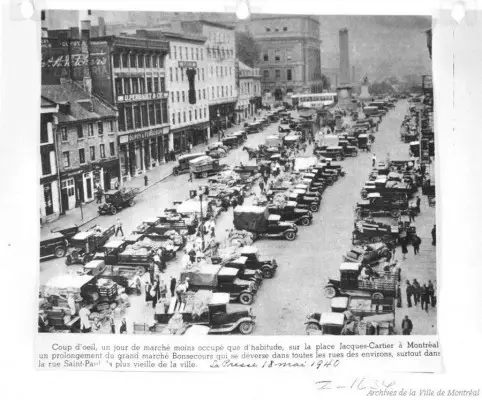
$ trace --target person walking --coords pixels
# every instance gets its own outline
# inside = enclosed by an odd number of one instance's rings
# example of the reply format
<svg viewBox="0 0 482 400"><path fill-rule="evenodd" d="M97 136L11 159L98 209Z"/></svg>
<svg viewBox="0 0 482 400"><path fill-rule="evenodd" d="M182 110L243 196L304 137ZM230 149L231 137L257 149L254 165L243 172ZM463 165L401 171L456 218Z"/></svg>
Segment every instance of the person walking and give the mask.
<svg viewBox="0 0 482 400"><path fill-rule="evenodd" d="M414 255L415 255L419 254L419 250L421 242L422 242L420 237L418 235L414 235L413 240L412 238L412 243L414 251Z"/></svg>
<svg viewBox="0 0 482 400"><path fill-rule="evenodd" d="M101 186L99 185L97 189L96 196L97 200L96 202L97 204L102 203L103 191Z"/></svg>
<svg viewBox="0 0 482 400"><path fill-rule="evenodd" d="M193 174L191 170L189 172L189 177L188 182L192 182L193 180Z"/></svg>
<svg viewBox="0 0 482 400"><path fill-rule="evenodd" d="M432 231L431 230L432 240L432 245L436 246L436 225L434 225Z"/></svg>
<svg viewBox="0 0 482 400"><path fill-rule="evenodd" d="M429 293L428 288L426 285L427 284L423 284L421 296L421 308L427 312L428 312L429 297Z"/></svg>
<svg viewBox="0 0 482 400"><path fill-rule="evenodd" d="M114 310L111 310L109 314L109 322L111 329L111 334L115 334L116 333L115 316Z"/></svg>
<svg viewBox="0 0 482 400"><path fill-rule="evenodd" d="M412 307L412 296L414 296L414 289L409 280L407 280L406 283L406 291L407 303L407 307L410 308Z"/></svg>
<svg viewBox="0 0 482 400"><path fill-rule="evenodd" d="M413 330L413 324L412 322L407 315L406 315L402 322L401 328L402 326L402 331L403 335L410 335L412 330Z"/></svg>
<svg viewBox="0 0 482 400"><path fill-rule="evenodd" d="M419 196L417 196L416 199L416 207L415 212L416 210L417 214L420 214L421 210L420 211L421 200Z"/></svg>
<svg viewBox="0 0 482 400"><path fill-rule="evenodd" d="M144 183L146 187L148 186L149 182L149 180L147 175L148 174L144 175Z"/></svg>
<svg viewBox="0 0 482 400"><path fill-rule="evenodd" d="M123 227L123 225L119 218L118 217L116 222L115 229L115 234L116 238L119 232L121 233L121 237L124 236Z"/></svg>
<svg viewBox="0 0 482 400"><path fill-rule="evenodd" d="M376 159L377 161L376 156L374 152L372 155L372 167L375 167L376 165Z"/></svg>
<svg viewBox="0 0 482 400"><path fill-rule="evenodd" d="M176 286L177 282L176 279L172 276L171 275L170 285L170 289L171 297L174 297L175 293Z"/></svg>
<svg viewBox="0 0 482 400"><path fill-rule="evenodd" d="M408 211L409 220L410 224L411 222L415 222L415 208L411 206L409 206Z"/></svg>
<svg viewBox="0 0 482 400"><path fill-rule="evenodd" d="M414 305L417 306L421 299L421 294L422 292L421 287L417 279L414 279L412 285L414 289Z"/></svg>
<svg viewBox="0 0 482 400"><path fill-rule="evenodd" d="M260 195L264 194L264 188L265 184L263 180L260 180L259 184L260 190Z"/></svg>
<svg viewBox="0 0 482 400"><path fill-rule="evenodd" d="M433 284L430 279L428 282L427 289L430 303L432 307L433 308L434 308L436 304L436 300L435 289Z"/></svg>
<svg viewBox="0 0 482 400"><path fill-rule="evenodd" d="M403 261L404 260L406 259L406 255L408 252L407 244L406 239L406 238L405 238L401 240L402 256Z"/></svg>

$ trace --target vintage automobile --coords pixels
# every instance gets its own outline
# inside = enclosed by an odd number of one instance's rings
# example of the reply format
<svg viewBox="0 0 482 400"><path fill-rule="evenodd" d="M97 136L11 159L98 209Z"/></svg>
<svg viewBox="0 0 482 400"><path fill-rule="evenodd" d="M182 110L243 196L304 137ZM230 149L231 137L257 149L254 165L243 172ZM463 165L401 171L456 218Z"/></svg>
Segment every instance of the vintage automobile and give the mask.
<svg viewBox="0 0 482 400"><path fill-rule="evenodd" d="M357 317L363 317L380 314L395 313L395 298L387 297L383 299L374 299L368 295L354 295L352 296L331 298L331 311L342 313L348 311L353 315Z"/></svg>
<svg viewBox="0 0 482 400"><path fill-rule="evenodd" d="M300 141L301 137L300 135L289 134L283 138L283 145L290 148L294 148Z"/></svg>
<svg viewBox="0 0 482 400"><path fill-rule="evenodd" d="M314 335L318 334L325 335L390 335L394 334L395 321L395 317L394 313L369 313L365 316L355 316L353 313L347 314L351 316L348 319L346 312L325 312L323 313L314 313L307 316L306 329L307 335Z"/></svg>
<svg viewBox="0 0 482 400"><path fill-rule="evenodd" d="M278 127L278 132L285 133L289 133L291 132L291 128L289 126L289 120L285 119L281 119L283 120L280 120L280 124Z"/></svg>
<svg viewBox="0 0 482 400"><path fill-rule="evenodd" d="M394 180L388 180L387 176L383 175L379 175L372 181L366 182L364 186L361 191L361 195L364 200L369 193L380 193L384 197L390 197L396 199L406 200L406 199L413 194L414 190L413 191L414 185L410 183L396 181Z"/></svg>
<svg viewBox="0 0 482 400"><path fill-rule="evenodd" d="M162 329L167 326L175 314L180 315L185 328L184 334L189 334L195 327L199 328L204 327L208 328L208 334L215 334L230 333L238 331L242 334L252 334L255 324L255 317L250 307L234 304L229 304L230 294L219 292L214 293L205 290L201 290L188 297L185 304L177 305L175 297L171 299L167 312L161 307L157 308L154 317ZM157 332L156 327L152 329L142 327L144 332Z"/></svg>
<svg viewBox="0 0 482 400"><path fill-rule="evenodd" d="M227 148L228 149L233 149L237 148L240 144L240 143L238 138L233 136L227 136L222 139L223 146Z"/></svg>
<svg viewBox="0 0 482 400"><path fill-rule="evenodd" d="M269 279L273 277L276 272L278 265L275 259L267 260L263 260L259 258L259 252L257 248L252 246L245 246L238 249L241 256L246 257L246 265L248 268L261 271L265 279Z"/></svg>
<svg viewBox="0 0 482 400"><path fill-rule="evenodd" d="M327 181L330 179L320 178L316 178L316 174L303 174L298 184L296 184L294 188L296 189L299 184L299 188L305 188L309 192L313 192L317 193L321 195L329 184L333 183Z"/></svg>
<svg viewBox="0 0 482 400"><path fill-rule="evenodd" d="M173 168L173 173L174 175L178 175L184 173L188 173L190 170L190 161L196 158L203 156L205 156L205 153L191 153L179 157L178 160L178 165Z"/></svg>
<svg viewBox="0 0 482 400"><path fill-rule="evenodd" d="M221 148L217 148L219 149L210 150L206 150L206 155L214 159L218 159L223 158L227 156L227 152Z"/></svg>
<svg viewBox="0 0 482 400"><path fill-rule="evenodd" d="M312 213L308 210L299 208L297 208L297 203L292 201L287 201L283 206L272 204L268 206L268 210L270 214L275 214L281 216L281 221L290 221L295 223L299 225L307 226L311 224L313 217Z"/></svg>
<svg viewBox="0 0 482 400"><path fill-rule="evenodd" d="M70 241L72 237L80 231L79 226L75 224L67 224L69 225L65 225L62 227L55 227L50 230L51 233L59 233L63 235L67 241Z"/></svg>
<svg viewBox="0 0 482 400"><path fill-rule="evenodd" d="M316 197L322 198L322 194L320 193L324 190L319 190L324 187L322 186L314 186L314 185L313 181L309 183L305 183L304 181L309 181L307 180L303 180L302 183L295 184L292 189L303 191L306 195ZM310 190L312 189L312 186L314 190Z"/></svg>
<svg viewBox="0 0 482 400"><path fill-rule="evenodd" d="M369 138L370 137L366 134L359 134L358 137L358 148L363 150L370 151L371 149Z"/></svg>
<svg viewBox="0 0 482 400"><path fill-rule="evenodd" d="M343 148L340 146L323 146L315 148L314 153L318 156L328 157L337 161L342 161L345 157Z"/></svg>
<svg viewBox="0 0 482 400"><path fill-rule="evenodd" d="M236 132L233 132L226 136L226 138L228 138L232 137L236 139L236 142L237 146L241 146L247 138L245 131L240 131Z"/></svg>
<svg viewBox="0 0 482 400"><path fill-rule="evenodd" d="M140 192L139 188L123 188L118 190L110 190L105 193L105 203L98 207L98 211L99 215L104 215L108 214L115 215L116 213L124 208L134 206L134 199Z"/></svg>
<svg viewBox="0 0 482 400"><path fill-rule="evenodd" d="M182 282L188 277L189 286L188 290L195 292L199 290L210 290L214 292L218 292L229 293L230 297L230 301L238 301L243 304L248 305L252 304L257 291L255 282L246 280L239 279L237 276L239 272L237 268L229 268L219 265L206 264L200 266L200 268L193 271L183 271L180 278Z"/></svg>
<svg viewBox="0 0 482 400"><path fill-rule="evenodd" d="M223 260L221 263L224 267L229 268L237 269L238 271L237 277L241 279L255 282L255 289L258 290L261 285L263 280L263 276L261 272L257 270L248 268L247 258L243 256L240 256L235 258Z"/></svg>
<svg viewBox="0 0 482 400"><path fill-rule="evenodd" d="M297 207L302 208L308 209L312 212L317 212L319 209L321 201L321 197L315 196L310 196L306 194L303 190L296 189L291 191L287 194L287 201L297 202Z"/></svg>
<svg viewBox="0 0 482 400"><path fill-rule="evenodd" d="M370 293L372 298L377 299L382 299L386 296L396 298L398 283L400 276L399 271L392 272L392 271L377 273L378 277L372 277L369 279L361 279L362 263L343 262L340 266L340 279L336 280L330 278L324 288L325 297L332 298L340 296L357 295Z"/></svg>
<svg viewBox="0 0 482 400"><path fill-rule="evenodd" d="M362 219L368 217L376 215L384 216L389 215L394 218L398 218L400 216L401 212L408 209L408 201L395 199L388 197L383 197L378 193L369 193L366 200L359 201L355 209L355 213L358 219Z"/></svg>
<svg viewBox="0 0 482 400"><path fill-rule="evenodd" d="M279 215L272 214L270 215L266 207L246 206L239 206L234 209L234 227L239 230L244 230L253 233L255 240L259 238L284 239L291 241L296 239L298 229L294 223L282 221Z"/></svg>
<svg viewBox="0 0 482 400"><path fill-rule="evenodd" d="M259 256L259 252L257 248L252 246L242 246L244 247L237 248L235 252L237 259L242 258L242 262L245 268L256 271L260 272L263 278L267 279L271 279L274 275L278 267L276 260L260 260ZM220 255L211 257L212 263L215 264L222 264L228 266L227 263L231 261L231 255L230 254L226 255Z"/></svg>
<svg viewBox="0 0 482 400"><path fill-rule="evenodd" d="M339 140L338 145L343 148L343 152L345 157L356 157L358 154L358 148L355 146L349 144L348 140Z"/></svg>
<svg viewBox="0 0 482 400"><path fill-rule="evenodd" d="M374 243L363 246L356 246L351 248L343 257L343 262L351 262L364 264L371 265L390 259L391 253L387 246L383 243Z"/></svg>
<svg viewBox="0 0 482 400"><path fill-rule="evenodd" d="M197 178L206 178L210 175L214 175L221 171L226 169L228 166L224 164L220 164L219 160L215 160L208 156L205 155L200 157L193 159L189 162L192 174Z"/></svg>
<svg viewBox="0 0 482 400"><path fill-rule="evenodd" d="M247 134L252 134L256 133L261 132L262 128L260 123L258 122L251 122L253 123L249 123L245 124L245 130Z"/></svg>
<svg viewBox="0 0 482 400"><path fill-rule="evenodd" d="M390 225L380 222L366 220L356 221L354 230L352 233L352 244L357 245L369 243L378 243L380 242L394 244L398 242L400 235L400 229L398 225Z"/></svg>
<svg viewBox="0 0 482 400"><path fill-rule="evenodd" d="M93 259L97 250L100 250L109 240L115 234L115 226L113 225L105 229L100 228L97 224L86 231L80 232L73 237L70 242L71 249L67 255L65 263L68 265L79 263L85 264Z"/></svg>
<svg viewBox="0 0 482 400"><path fill-rule="evenodd" d="M42 238L40 242L40 260L42 261L48 258L55 257L60 258L65 256L67 249L68 245L68 241L66 237L62 233L58 232L52 233L52 232Z"/></svg>

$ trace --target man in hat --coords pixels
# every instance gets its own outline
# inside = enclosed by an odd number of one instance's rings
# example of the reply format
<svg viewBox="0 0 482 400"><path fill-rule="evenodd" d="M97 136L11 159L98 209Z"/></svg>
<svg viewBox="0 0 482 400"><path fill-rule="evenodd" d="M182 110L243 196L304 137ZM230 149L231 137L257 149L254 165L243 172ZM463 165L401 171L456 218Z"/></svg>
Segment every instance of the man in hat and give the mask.
<svg viewBox="0 0 482 400"><path fill-rule="evenodd" d="M174 297L175 293L176 286L177 282L175 278L176 277L171 276L170 285L170 289L171 297Z"/></svg>
<svg viewBox="0 0 482 400"><path fill-rule="evenodd" d="M402 329L403 335L410 335L413 328L413 324L412 322L407 315L406 315L403 321L402 322Z"/></svg>
<svg viewBox="0 0 482 400"><path fill-rule="evenodd" d="M407 280L406 283L406 291L407 303L407 307L412 307L412 303L411 301L412 297L414 294L414 289L409 280Z"/></svg>
<svg viewBox="0 0 482 400"><path fill-rule="evenodd" d="M374 152L372 155L372 167L375 167L376 165L376 159L377 161L376 156Z"/></svg>

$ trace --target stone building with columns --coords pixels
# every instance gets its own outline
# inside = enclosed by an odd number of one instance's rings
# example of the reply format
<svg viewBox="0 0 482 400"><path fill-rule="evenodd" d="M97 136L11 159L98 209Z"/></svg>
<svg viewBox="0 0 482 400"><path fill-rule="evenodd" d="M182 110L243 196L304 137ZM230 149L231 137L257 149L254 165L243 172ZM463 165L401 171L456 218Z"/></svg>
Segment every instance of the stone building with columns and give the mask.
<svg viewBox="0 0 482 400"><path fill-rule="evenodd" d="M110 73L101 77L93 76L93 88L96 93L102 93L105 98L117 107L118 113L118 136L121 179L125 180L143 173L163 162L165 154L169 147L168 93L166 89L165 66L165 58L169 48L167 40L157 40L134 37L114 36L91 38L91 43L99 47L103 46L109 57Z"/></svg>
<svg viewBox="0 0 482 400"><path fill-rule="evenodd" d="M165 64L166 86L169 96L169 107L168 111L170 127L169 138L169 150L173 150L177 153L187 152L189 142L194 146L204 142L210 135L209 112L207 77L208 72L206 55L204 46L206 38L202 36L183 32L180 23L172 25L169 30L137 30L136 37L163 38L169 41L169 53L166 58Z"/></svg>

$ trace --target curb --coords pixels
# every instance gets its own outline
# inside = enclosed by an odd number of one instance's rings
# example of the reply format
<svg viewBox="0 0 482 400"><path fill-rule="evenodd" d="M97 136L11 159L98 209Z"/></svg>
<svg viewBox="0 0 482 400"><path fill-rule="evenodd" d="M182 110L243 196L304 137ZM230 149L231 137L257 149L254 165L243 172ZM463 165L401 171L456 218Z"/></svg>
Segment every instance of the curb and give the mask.
<svg viewBox="0 0 482 400"><path fill-rule="evenodd" d="M148 186L141 189L140 188L139 194L144 192L151 188L152 187L163 181L171 176L173 176L173 173L170 173L170 174L164 177ZM80 227L82 227L87 224L91 222L100 217L100 215L97 215L85 221L78 225Z"/></svg>

